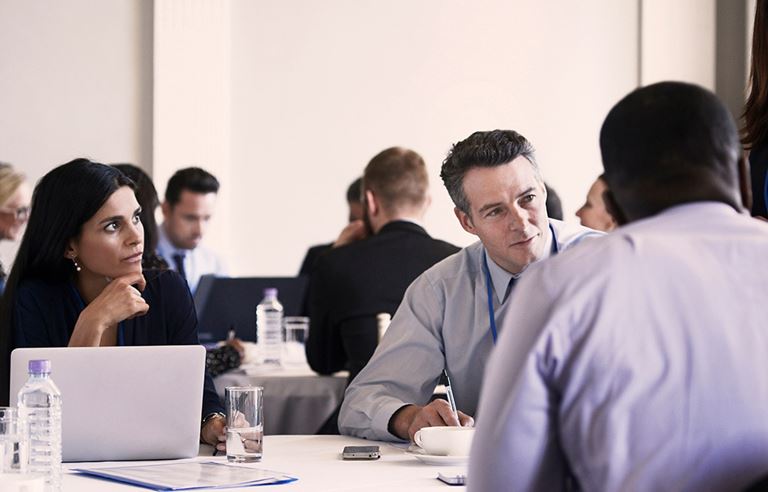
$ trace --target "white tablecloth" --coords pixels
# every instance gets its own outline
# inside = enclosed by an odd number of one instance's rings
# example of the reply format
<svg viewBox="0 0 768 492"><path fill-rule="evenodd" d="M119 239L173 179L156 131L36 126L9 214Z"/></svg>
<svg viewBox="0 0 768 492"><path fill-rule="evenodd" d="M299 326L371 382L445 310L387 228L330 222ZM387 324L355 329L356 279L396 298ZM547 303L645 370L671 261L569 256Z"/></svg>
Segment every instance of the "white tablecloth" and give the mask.
<svg viewBox="0 0 768 492"><path fill-rule="evenodd" d="M214 379L216 388L223 402L225 386L244 386L251 385L264 387L264 415L265 435L300 434L314 434L341 403L346 385L347 373L342 373L332 376L318 376L305 363L280 367L245 365L239 369L222 374Z"/></svg>
<svg viewBox="0 0 768 492"><path fill-rule="evenodd" d="M402 492L432 490L448 490L444 484L436 479L438 471L466 471L466 466L441 467L422 464L413 457L405 453L404 447L386 443L379 443L342 436L266 436L264 442L264 457L257 467L280 472L297 477L297 481L288 484L269 486L268 490L283 491L393 491ZM142 490L128 485L67 473L63 480L63 492L94 492L99 491ZM367 445L380 444L382 457L375 461L343 461L339 455L345 445ZM211 446L201 446L201 455L194 460L226 460L222 457L210 458ZM67 468L78 468L89 464L66 464ZM113 466L115 463L105 463L98 466ZM172 463L172 461L154 463Z"/></svg>

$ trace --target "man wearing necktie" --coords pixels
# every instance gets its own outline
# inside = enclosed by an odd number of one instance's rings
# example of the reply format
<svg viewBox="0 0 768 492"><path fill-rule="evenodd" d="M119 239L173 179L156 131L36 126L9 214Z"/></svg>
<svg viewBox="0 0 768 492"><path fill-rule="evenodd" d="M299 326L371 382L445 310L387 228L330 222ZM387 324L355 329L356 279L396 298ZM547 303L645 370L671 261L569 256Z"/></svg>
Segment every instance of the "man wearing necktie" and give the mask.
<svg viewBox="0 0 768 492"><path fill-rule="evenodd" d="M191 293L195 292L201 276L209 274L226 275L226 270L216 254L200 244L213 214L219 185L218 181L214 176L200 168L186 168L178 171L171 177L166 188L165 197L162 207L164 222L158 227L158 254L187 281Z"/></svg>
<svg viewBox="0 0 768 492"><path fill-rule="evenodd" d="M445 425L473 425L484 368L497 336L497 327L504 319L515 282L530 264L570 247L595 231L577 226L569 226L547 216L545 186L530 144L522 135L509 129L475 133L454 146L442 166L441 177L455 205L455 213L462 227L480 240L430 268L410 285L382 341L370 361L347 390L339 419L340 433L378 440L408 440L422 427ZM458 416L444 400L429 401L444 369L451 380Z"/></svg>

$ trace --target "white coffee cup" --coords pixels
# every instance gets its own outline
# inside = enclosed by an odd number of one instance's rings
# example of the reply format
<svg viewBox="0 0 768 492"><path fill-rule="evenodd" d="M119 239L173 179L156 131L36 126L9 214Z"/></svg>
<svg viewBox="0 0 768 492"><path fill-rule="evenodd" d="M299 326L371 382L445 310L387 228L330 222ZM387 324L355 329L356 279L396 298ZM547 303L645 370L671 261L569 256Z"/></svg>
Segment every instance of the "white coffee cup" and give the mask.
<svg viewBox="0 0 768 492"><path fill-rule="evenodd" d="M469 454L475 429L471 427L443 426L437 426L433 427L425 427L416 432L414 436L414 442L428 454L448 456L468 456Z"/></svg>
<svg viewBox="0 0 768 492"><path fill-rule="evenodd" d="M35 475L12 473L0 473L0 492L43 492L44 490L45 480L43 476Z"/></svg>

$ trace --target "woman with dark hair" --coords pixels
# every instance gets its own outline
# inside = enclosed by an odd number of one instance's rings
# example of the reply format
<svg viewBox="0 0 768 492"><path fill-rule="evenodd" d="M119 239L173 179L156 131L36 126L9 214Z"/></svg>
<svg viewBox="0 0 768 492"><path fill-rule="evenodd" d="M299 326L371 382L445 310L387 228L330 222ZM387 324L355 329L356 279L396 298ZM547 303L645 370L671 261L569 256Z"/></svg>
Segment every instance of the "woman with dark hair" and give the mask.
<svg viewBox="0 0 768 492"><path fill-rule="evenodd" d="M144 228L144 251L142 265L145 269L168 269L168 264L157 253L158 234L155 216L155 211L160 204L158 194L151 178L140 168L131 164L111 164L132 180L135 185L135 194L141 208L140 219Z"/></svg>
<svg viewBox="0 0 768 492"><path fill-rule="evenodd" d="M752 52L749 81L749 92L743 114L744 124L742 141L749 153L750 172L752 185L752 215L768 218L768 37L768 0L757 0L752 43Z"/></svg>
<svg viewBox="0 0 768 492"><path fill-rule="evenodd" d="M600 174L590 187L587 196L585 203L577 210L576 215L580 220L581 225L598 231L609 232L618 227L617 221L611 214L604 199L604 195L607 190L607 185L604 174Z"/></svg>
<svg viewBox="0 0 768 492"><path fill-rule="evenodd" d="M183 280L173 271L142 270L143 228L139 218L141 210L134 194L134 183L115 168L83 159L77 159L54 169L41 179L34 191L29 222L9 277L0 315L0 339L3 363L7 368L10 349L17 347L151 345L197 344L197 322L191 296ZM201 441L222 447L224 424L221 405L210 378L206 375L203 402ZM8 395L7 388L0 388L0 398Z"/></svg>

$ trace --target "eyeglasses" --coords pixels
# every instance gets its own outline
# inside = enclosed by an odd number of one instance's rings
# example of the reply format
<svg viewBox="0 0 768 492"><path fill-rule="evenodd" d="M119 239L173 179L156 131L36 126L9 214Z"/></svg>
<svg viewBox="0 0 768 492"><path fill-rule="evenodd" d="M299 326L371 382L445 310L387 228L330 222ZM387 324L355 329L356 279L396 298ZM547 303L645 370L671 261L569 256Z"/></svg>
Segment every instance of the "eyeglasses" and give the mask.
<svg viewBox="0 0 768 492"><path fill-rule="evenodd" d="M9 209L0 209L0 213L10 215L12 215L16 221L25 221L29 218L30 207L26 206L21 207Z"/></svg>

